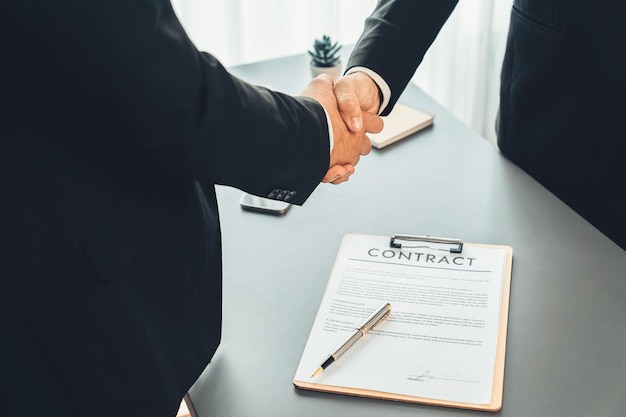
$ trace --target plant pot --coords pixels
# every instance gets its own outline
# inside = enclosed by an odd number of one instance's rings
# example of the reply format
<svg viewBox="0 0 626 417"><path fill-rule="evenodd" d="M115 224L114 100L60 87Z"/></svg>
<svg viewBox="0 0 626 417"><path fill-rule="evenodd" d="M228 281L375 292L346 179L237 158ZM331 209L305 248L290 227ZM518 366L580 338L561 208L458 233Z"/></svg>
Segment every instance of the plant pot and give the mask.
<svg viewBox="0 0 626 417"><path fill-rule="evenodd" d="M310 64L310 68L312 77L314 78L321 74L326 74L333 78L333 80L337 80L342 74L342 68L341 64L335 66L329 67L321 67Z"/></svg>

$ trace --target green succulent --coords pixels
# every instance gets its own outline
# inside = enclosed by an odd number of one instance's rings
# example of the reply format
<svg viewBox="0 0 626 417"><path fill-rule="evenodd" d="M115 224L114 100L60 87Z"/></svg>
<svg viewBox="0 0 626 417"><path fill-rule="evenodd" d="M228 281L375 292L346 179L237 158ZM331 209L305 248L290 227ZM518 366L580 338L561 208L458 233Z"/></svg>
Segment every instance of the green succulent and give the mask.
<svg viewBox="0 0 626 417"><path fill-rule="evenodd" d="M342 46L335 42L333 42L329 36L323 35L322 39L315 39L313 46L313 51L307 50L312 59L312 65L320 67L332 67L338 65L341 57L338 53Z"/></svg>

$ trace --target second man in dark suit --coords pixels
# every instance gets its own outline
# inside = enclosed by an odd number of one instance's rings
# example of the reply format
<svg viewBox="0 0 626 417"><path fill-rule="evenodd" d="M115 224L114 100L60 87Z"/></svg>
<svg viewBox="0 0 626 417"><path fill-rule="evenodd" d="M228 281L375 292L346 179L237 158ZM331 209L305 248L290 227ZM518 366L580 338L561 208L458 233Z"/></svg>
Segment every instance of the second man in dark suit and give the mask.
<svg viewBox="0 0 626 417"><path fill-rule="evenodd" d="M626 249L626 198L625 187L626 173L622 167L626 146L626 32L623 22L626 4L616 0L515 0L512 9L508 41L501 74L500 113L497 135L500 151L621 247ZM383 115L389 113L441 27L457 3L453 0L380 0L365 24L365 30L356 45L348 64L348 76L338 81L335 89L346 121L359 120L360 111L378 111Z"/></svg>

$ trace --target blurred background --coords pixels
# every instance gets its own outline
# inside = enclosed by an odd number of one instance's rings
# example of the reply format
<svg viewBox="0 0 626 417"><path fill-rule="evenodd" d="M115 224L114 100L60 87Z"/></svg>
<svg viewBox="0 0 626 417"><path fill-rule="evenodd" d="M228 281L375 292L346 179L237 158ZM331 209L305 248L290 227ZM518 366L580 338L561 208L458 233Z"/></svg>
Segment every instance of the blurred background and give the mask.
<svg viewBox="0 0 626 417"><path fill-rule="evenodd" d="M304 53L311 47L314 39L326 34L345 45L354 44L362 31L364 21L374 8L377 0L172 0L175 11L189 35L199 49L211 53L227 66ZM494 125L499 101L499 79L509 22L511 0L461 0L431 47L413 78L413 82L443 105L465 123L495 145Z"/></svg>

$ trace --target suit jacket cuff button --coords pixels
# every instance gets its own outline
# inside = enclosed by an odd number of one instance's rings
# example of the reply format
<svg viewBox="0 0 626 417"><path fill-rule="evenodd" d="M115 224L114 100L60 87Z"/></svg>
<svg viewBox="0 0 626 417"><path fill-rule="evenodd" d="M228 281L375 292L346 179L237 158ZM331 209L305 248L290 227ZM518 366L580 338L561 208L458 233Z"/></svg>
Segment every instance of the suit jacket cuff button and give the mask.
<svg viewBox="0 0 626 417"><path fill-rule="evenodd" d="M268 194L267 198L272 199L276 199L278 194L282 192L282 190L278 189L274 189Z"/></svg>

